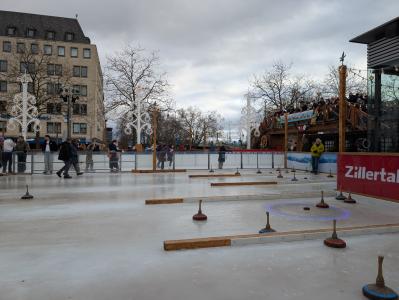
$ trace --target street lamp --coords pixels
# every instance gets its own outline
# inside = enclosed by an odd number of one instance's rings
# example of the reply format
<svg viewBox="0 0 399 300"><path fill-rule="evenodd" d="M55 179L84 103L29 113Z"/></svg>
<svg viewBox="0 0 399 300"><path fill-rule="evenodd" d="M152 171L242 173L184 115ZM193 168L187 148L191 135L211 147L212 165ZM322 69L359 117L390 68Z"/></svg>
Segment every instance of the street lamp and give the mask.
<svg viewBox="0 0 399 300"><path fill-rule="evenodd" d="M64 87L60 89L59 93L60 97L67 105L67 139L71 139L71 105L76 102L79 98L78 93L78 91L73 89L69 86L64 86Z"/></svg>

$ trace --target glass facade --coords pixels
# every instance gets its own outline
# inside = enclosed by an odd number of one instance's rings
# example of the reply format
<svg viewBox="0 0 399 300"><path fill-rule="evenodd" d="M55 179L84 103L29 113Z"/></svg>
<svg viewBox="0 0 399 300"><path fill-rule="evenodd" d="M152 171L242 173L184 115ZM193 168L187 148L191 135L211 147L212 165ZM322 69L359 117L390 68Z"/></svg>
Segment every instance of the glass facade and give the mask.
<svg viewBox="0 0 399 300"><path fill-rule="evenodd" d="M382 68L368 70L368 107L367 107L369 116L368 121L368 132L369 152L399 152L399 73L398 65L385 66Z"/></svg>

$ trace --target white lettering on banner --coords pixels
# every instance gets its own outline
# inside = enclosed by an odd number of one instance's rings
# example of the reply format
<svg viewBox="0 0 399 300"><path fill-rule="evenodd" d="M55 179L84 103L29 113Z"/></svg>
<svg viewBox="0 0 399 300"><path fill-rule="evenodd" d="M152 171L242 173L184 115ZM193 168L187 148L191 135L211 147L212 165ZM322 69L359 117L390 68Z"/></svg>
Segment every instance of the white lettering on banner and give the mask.
<svg viewBox="0 0 399 300"><path fill-rule="evenodd" d="M396 173L392 172L387 172L384 167L383 169L382 167L380 171L377 171L367 170L366 167L352 166L345 166L346 171L345 173L345 177L350 178L368 180L373 181L377 181L393 183L399 183L399 169L397 169Z"/></svg>

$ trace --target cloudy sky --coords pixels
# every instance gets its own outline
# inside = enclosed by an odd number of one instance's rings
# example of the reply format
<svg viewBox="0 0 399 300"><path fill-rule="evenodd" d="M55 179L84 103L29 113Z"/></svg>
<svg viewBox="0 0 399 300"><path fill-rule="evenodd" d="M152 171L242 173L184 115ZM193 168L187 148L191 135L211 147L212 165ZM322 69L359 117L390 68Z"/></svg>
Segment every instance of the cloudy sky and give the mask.
<svg viewBox="0 0 399 300"><path fill-rule="evenodd" d="M268 69L276 59L293 64L293 72L311 76L316 80L322 78L327 71L328 65L338 64L338 59L343 50L347 52L347 65L365 69L366 65L366 46L347 42L354 37L399 15L399 0L341 0L337 1L305 0L140 0L70 0L66 1L52 0L1 0L0 9L68 17L77 15L85 34L98 46L103 66L106 57L127 44L138 45L151 50L158 50L163 66L173 87L172 93L178 107L193 105L205 110L218 110L228 122L237 123L244 100L243 95L247 90L252 76Z"/></svg>

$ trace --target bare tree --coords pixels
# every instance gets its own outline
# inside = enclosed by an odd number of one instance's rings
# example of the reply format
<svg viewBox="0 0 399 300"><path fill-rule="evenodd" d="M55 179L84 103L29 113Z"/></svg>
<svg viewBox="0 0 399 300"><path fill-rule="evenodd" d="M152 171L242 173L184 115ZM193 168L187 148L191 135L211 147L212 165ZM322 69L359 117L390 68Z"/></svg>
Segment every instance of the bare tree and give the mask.
<svg viewBox="0 0 399 300"><path fill-rule="evenodd" d="M214 137L221 128L221 123L222 119L221 115L213 111L204 113L195 107L190 107L186 109L179 109L177 112L178 118L183 130L182 129L182 134L188 142L191 150L191 146L197 146L203 142L206 143L206 139L209 137Z"/></svg>
<svg viewBox="0 0 399 300"><path fill-rule="evenodd" d="M329 96L335 96L339 95L339 75L337 66L330 65L328 68L328 73L327 73L322 86L322 91L324 95ZM360 75L361 74L356 75L356 71L348 71L346 83L347 94L351 93L355 94L358 93L362 94L366 94L367 90L367 80Z"/></svg>
<svg viewBox="0 0 399 300"><path fill-rule="evenodd" d="M10 91L9 96L11 98L20 91L18 77L25 72L31 77L32 82L29 86L29 93L36 97L36 106L38 110L38 116L47 113L47 103L51 100L58 98L59 87L70 82L71 76L71 70L65 65L57 65L51 55L46 55L41 51L33 52L27 49L16 54L13 60L14 62L11 66L9 74L10 83L15 85L15 88Z"/></svg>
<svg viewBox="0 0 399 300"><path fill-rule="evenodd" d="M276 61L270 70L259 76L255 75L251 85L252 89L250 93L251 97L260 99L263 103L263 107L265 115L268 111L277 109L280 110L286 110L297 106L301 100L305 100L311 97L314 93L316 86L313 81L302 76L297 76L295 77L291 76L290 72L292 64L287 65L280 61Z"/></svg>
<svg viewBox="0 0 399 300"><path fill-rule="evenodd" d="M125 117L136 109L137 102L147 104L147 107L155 102L164 109L168 109L170 101L168 94L169 85L166 79L166 74L159 70L159 58L155 52L148 54L143 48L128 46L125 49L107 58L107 64L105 68L105 80L107 97L106 106L106 111L111 117L116 118Z"/></svg>

